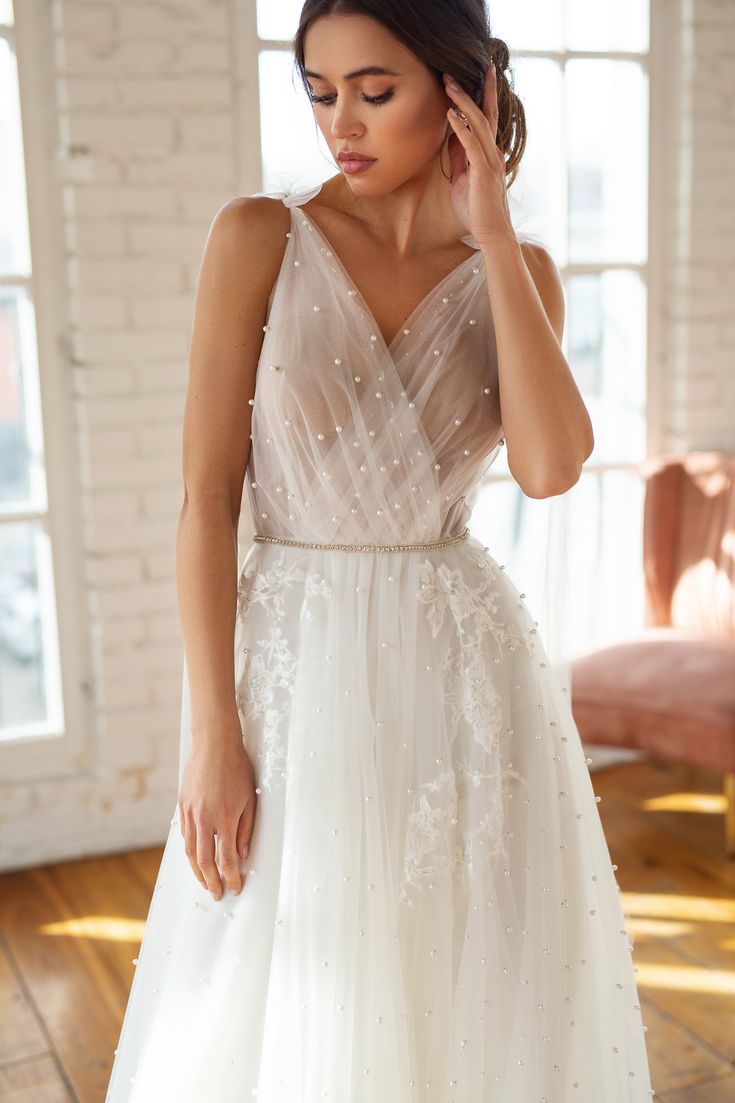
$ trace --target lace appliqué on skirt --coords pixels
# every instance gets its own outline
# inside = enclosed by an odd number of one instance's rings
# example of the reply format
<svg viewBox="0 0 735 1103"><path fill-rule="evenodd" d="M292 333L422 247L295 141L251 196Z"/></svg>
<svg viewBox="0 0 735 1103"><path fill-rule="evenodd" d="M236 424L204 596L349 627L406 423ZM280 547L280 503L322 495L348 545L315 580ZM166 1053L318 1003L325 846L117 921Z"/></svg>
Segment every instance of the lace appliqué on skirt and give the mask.
<svg viewBox="0 0 735 1103"><path fill-rule="evenodd" d="M295 564L284 566L284 555L266 570L254 565L242 574L238 583L238 598L236 628L236 703L242 726L247 736L247 721L263 718L261 737L256 750L260 787L269 790L284 783L287 769L287 749L283 724L290 713L298 659L291 649L278 621L286 615L290 587L296 584L303 586L299 620L312 621L315 615L310 603L315 597L330 598L333 591L327 580L317 572ZM263 637L245 646L245 636L250 637L247 611L259 604L267 615L267 631Z"/></svg>
<svg viewBox="0 0 735 1103"><path fill-rule="evenodd" d="M528 622L528 632L511 621L504 623L498 616L502 595L496 583L499 569L492 561L485 564L479 586L470 586L459 569L453 570L443 563L437 566L427 558L420 566L418 600L426 606L426 616L434 639L443 629L447 640L442 666L445 714L453 756L451 769L443 769L422 784L414 800L407 831L400 899L411 907L410 885L417 889L432 887L435 876L445 873L475 877L483 863L504 854L503 815L508 779L524 780L503 757L501 738L504 719L502 699L486 666L494 657L487 636L494 638L497 651L522 647L534 654L533 631L527 609L522 620ZM460 737L467 732L472 740Z"/></svg>

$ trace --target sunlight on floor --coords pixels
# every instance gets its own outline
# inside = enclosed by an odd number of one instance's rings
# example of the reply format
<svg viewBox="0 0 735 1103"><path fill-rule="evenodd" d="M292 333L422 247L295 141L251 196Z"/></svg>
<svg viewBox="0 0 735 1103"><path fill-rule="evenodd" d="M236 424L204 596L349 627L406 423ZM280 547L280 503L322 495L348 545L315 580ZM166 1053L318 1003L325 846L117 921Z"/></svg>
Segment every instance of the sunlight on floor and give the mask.
<svg viewBox="0 0 735 1103"><path fill-rule="evenodd" d="M653 988L731 996L735 995L735 971L723 970L716 970L704 967L645 964L641 964L636 967L636 984L642 988Z"/></svg>
<svg viewBox="0 0 735 1103"><path fill-rule="evenodd" d="M626 927L630 935L634 937L643 936L649 936L663 938L676 938L692 932L694 928L693 924L685 922L670 921L665 919L626 917Z"/></svg>
<svg viewBox="0 0 735 1103"><path fill-rule="evenodd" d="M620 896L626 916L637 916L670 920L676 919L728 923L735 921L735 899L661 894L647 894L627 892L621 892Z"/></svg>
<svg viewBox="0 0 735 1103"><path fill-rule="evenodd" d="M722 814L726 811L727 802L724 794L697 792L677 792L650 798L641 801L640 806L644 811L668 811Z"/></svg>
<svg viewBox="0 0 735 1103"><path fill-rule="evenodd" d="M67 937L78 937L102 940L136 943L140 942L145 924L144 920L92 915L40 925L38 929L40 934Z"/></svg>

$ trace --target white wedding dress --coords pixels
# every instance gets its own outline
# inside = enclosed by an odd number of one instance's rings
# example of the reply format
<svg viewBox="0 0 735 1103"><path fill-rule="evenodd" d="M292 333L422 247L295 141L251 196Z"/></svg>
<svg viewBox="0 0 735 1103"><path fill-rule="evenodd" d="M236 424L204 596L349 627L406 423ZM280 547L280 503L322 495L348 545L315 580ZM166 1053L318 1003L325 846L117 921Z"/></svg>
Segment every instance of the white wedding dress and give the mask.
<svg viewBox="0 0 735 1103"><path fill-rule="evenodd" d="M260 792L243 890L215 901L195 879L185 854L176 805L151 904L106 1099L107 1103L494 1103L647 1103L653 1094L629 938L588 767L565 691L517 587L488 549L466 531L479 481L503 445L493 327L482 253L469 234L461 240L474 250L424 298L389 345L329 242L302 207L320 188L277 196L291 211L289 241L271 298L252 408L252 444L246 487L257 533L297 543L254 541L240 566L235 644L237 706ZM184 664L179 780L190 750L188 681ZM312 545L382 545L382 549L317 548Z"/></svg>

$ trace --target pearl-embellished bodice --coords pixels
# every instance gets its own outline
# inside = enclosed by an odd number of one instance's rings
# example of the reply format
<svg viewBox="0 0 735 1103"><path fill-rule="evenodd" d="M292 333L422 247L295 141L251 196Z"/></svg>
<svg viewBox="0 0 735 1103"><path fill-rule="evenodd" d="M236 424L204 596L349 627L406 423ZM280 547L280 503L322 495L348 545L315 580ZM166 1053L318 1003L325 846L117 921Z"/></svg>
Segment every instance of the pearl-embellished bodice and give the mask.
<svg viewBox="0 0 735 1103"><path fill-rule="evenodd" d="M357 543L408 543L441 539L459 533L469 519L480 479L495 458L502 443L494 328L484 274L484 257L470 234L461 239L475 250L429 291L387 346L369 308L320 229L300 206L318 192L322 185L297 194L265 193L281 199L291 212L290 230L281 268L271 293L252 406L251 449L247 473L247 490L256 532L307 541Z"/></svg>

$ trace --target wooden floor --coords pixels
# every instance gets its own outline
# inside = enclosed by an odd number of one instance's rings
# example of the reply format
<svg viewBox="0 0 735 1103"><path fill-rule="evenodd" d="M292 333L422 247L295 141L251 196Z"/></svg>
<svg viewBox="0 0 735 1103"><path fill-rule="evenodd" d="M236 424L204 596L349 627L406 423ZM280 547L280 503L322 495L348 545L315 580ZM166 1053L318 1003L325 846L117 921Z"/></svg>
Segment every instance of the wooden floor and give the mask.
<svg viewBox="0 0 735 1103"><path fill-rule="evenodd" d="M633 952L656 1098L662 1103L735 1103L735 862L724 858L721 786L717 774L644 761L619 765L591 774L612 859L618 866L617 876ZM144 923L162 853L158 848L111 857L81 860L0 876L0 1099L5 1103L103 1103Z"/></svg>

